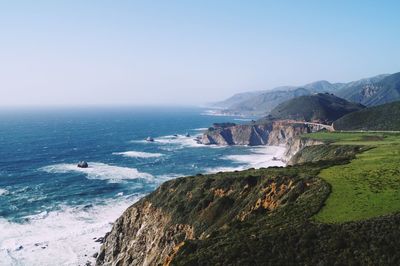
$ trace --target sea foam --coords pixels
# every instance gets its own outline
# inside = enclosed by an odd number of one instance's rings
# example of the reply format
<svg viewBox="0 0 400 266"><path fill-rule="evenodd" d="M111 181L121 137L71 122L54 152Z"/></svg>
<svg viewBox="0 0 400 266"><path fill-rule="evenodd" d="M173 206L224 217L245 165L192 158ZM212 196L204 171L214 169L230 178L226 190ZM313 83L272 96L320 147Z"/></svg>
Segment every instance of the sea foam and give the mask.
<svg viewBox="0 0 400 266"><path fill-rule="evenodd" d="M0 196L5 195L6 195L10 192L8 190L0 188Z"/></svg>
<svg viewBox="0 0 400 266"><path fill-rule="evenodd" d="M264 146L260 147L252 148L252 153L244 155L229 155L222 157L222 159L229 160L236 164L238 166L224 167L211 168L205 169L209 173L214 173L222 171L227 171L244 170L250 168L258 168L274 166L285 166L285 163L281 160L283 157L285 151L285 147L275 146Z"/></svg>
<svg viewBox="0 0 400 266"><path fill-rule="evenodd" d="M142 158L155 158L163 156L163 154L159 153L151 153L145 152L131 151L128 151L124 152L116 152L112 154L116 155L120 155L125 157Z"/></svg>
<svg viewBox="0 0 400 266"><path fill-rule="evenodd" d="M106 205L100 204L94 206L90 208L83 206L69 207L65 206L60 211L44 212L36 215L26 216L26 223L16 223L10 222L5 219L0 219L0 230L1 234L0 249L0 265L84 265L89 261L93 264L95 259L92 255L99 250L101 243L94 240L104 236L106 232L110 231L112 224L123 212L126 208L136 201L139 197L130 197L123 200L109 200Z"/></svg>
<svg viewBox="0 0 400 266"><path fill-rule="evenodd" d="M109 182L119 182L126 179L142 179L153 182L154 178L151 174L140 172L135 168L122 167L110 165L102 163L94 162L89 162L89 168L80 168L73 164L59 164L47 166L39 169L50 173L58 173L77 172L84 173L88 179L92 179L109 180Z"/></svg>

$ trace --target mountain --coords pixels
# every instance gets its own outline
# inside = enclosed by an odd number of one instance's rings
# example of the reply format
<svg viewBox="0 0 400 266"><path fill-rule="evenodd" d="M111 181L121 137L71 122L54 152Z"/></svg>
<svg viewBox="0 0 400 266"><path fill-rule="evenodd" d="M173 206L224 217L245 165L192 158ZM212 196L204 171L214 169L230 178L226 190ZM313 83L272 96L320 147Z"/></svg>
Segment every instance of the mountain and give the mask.
<svg viewBox="0 0 400 266"><path fill-rule="evenodd" d="M212 104L213 107L224 108L229 108L234 105L247 100L255 96L262 94L265 91L256 91L252 92L248 92L240 93L234 95L223 101L222 101L215 103Z"/></svg>
<svg viewBox="0 0 400 266"><path fill-rule="evenodd" d="M381 75L374 78L362 80L358 82L350 83L338 90L336 94L340 97L344 98L350 101L357 102L367 106L373 106L387 103L395 101L400 100L400 72L390 75Z"/></svg>
<svg viewBox="0 0 400 266"><path fill-rule="evenodd" d="M297 88L292 90L284 91L271 91L260 94L254 97L251 97L246 100L236 103L230 106L230 109L239 112L246 113L263 114L267 113L272 110L272 108L282 102L292 98L304 95L308 95L312 93L308 90L303 88Z"/></svg>
<svg viewBox="0 0 400 266"><path fill-rule="evenodd" d="M287 100L300 96L305 95L309 95L313 93L324 92L331 92L336 90L341 84L333 84L323 80L310 83L300 87L286 86L282 87L278 87L269 91L260 92L241 101L236 102L228 107L237 112L260 114L264 114L268 113L275 107L279 104Z"/></svg>
<svg viewBox="0 0 400 266"><path fill-rule="evenodd" d="M213 105L224 109L223 113L237 113L257 115L263 115L267 114L280 103L293 98L304 95L310 95L314 93L330 92L335 94L342 98L355 102L367 105L375 105L384 103L391 100L400 99L400 97L395 89L400 87L396 85L397 79L396 74L391 75L383 74L376 76L347 83L331 83L325 80L316 81L302 86L285 86L279 87L269 90L236 94L224 101L219 102ZM384 89L377 94L373 93L376 89L370 86L379 86ZM363 102L363 97L357 95L363 95L367 98L372 96L372 98Z"/></svg>
<svg viewBox="0 0 400 266"><path fill-rule="evenodd" d="M400 101L395 102L367 108L356 112L354 112L346 115L335 121L333 125L336 130L391 130L400 131Z"/></svg>
<svg viewBox="0 0 400 266"><path fill-rule="evenodd" d="M329 124L341 117L349 113L361 110L364 106L354 103L349 102L332 94L326 93L319 93L311 95L297 97L281 103L270 112L270 117L277 119L283 119L307 121L315 121L320 123Z"/></svg>

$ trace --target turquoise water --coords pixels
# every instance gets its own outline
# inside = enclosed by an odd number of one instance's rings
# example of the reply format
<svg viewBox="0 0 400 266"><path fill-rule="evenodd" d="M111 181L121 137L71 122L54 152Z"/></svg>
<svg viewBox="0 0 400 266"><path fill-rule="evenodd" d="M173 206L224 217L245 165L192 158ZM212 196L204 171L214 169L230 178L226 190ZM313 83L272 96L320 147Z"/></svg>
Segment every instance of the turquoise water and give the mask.
<svg viewBox="0 0 400 266"><path fill-rule="evenodd" d="M214 147L199 145L193 139L214 122L236 121L237 117L220 117L204 115L202 109L189 108L78 108L77 109L3 110L0 116L0 233L0 264L29 265L74 265L85 263L100 244L94 240L109 230L113 221L121 214L123 210L139 198L152 191L163 181L181 176L224 170L245 168L262 164L265 160L260 160L260 154L271 157L275 151L258 149L249 147ZM81 160L89 162L89 168L85 169L76 168L76 163ZM155 142L145 142L147 136L153 136Z"/></svg>

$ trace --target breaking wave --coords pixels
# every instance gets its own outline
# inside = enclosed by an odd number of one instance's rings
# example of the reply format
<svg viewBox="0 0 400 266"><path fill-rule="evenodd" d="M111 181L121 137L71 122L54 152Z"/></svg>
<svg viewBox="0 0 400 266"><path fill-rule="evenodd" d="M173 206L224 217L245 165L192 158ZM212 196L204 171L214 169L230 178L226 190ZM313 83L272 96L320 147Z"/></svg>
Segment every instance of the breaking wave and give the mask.
<svg viewBox="0 0 400 266"><path fill-rule="evenodd" d="M131 151L128 151L124 152L116 152L112 154L116 155L120 155L125 157L142 158L155 158L163 156L163 154L159 153L151 153L145 152Z"/></svg>
<svg viewBox="0 0 400 266"><path fill-rule="evenodd" d="M89 168L79 168L74 164L59 164L47 166L40 169L49 173L58 173L77 172L85 174L88 179L110 180L108 182L117 182L128 179L142 179L153 182L154 178L151 174L140 172L135 168L122 167L110 165L102 163L94 162L89 162Z"/></svg>

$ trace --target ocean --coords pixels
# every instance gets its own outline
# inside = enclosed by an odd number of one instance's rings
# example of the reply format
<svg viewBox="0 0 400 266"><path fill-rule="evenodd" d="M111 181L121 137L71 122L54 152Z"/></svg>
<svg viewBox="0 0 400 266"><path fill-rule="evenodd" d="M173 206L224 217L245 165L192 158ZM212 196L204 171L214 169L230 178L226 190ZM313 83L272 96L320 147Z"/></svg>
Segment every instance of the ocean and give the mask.
<svg viewBox="0 0 400 266"><path fill-rule="evenodd" d="M202 108L142 107L110 108L85 108L25 109L21 110L3 109L0 113L0 265L85 265L88 261L94 263L93 254L98 251L101 244L98 239L111 229L112 223L122 214L124 210L140 198L154 190L163 182L176 177L206 173L264 167L284 164L281 162L272 160L272 156L281 156L283 147L250 147L240 146L232 147L204 146L195 142L194 138L215 122L234 122L241 123L248 118L208 115ZM77 163L82 160L88 161L89 167L85 169L77 168ZM149 135L156 141L150 143L145 140Z"/></svg>

